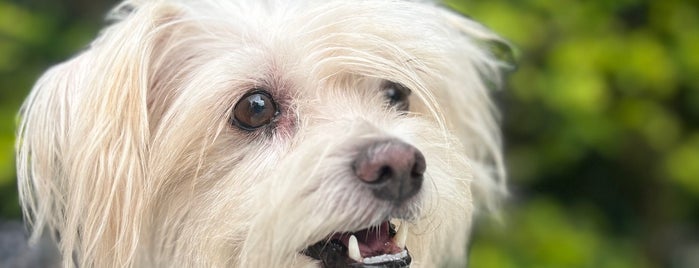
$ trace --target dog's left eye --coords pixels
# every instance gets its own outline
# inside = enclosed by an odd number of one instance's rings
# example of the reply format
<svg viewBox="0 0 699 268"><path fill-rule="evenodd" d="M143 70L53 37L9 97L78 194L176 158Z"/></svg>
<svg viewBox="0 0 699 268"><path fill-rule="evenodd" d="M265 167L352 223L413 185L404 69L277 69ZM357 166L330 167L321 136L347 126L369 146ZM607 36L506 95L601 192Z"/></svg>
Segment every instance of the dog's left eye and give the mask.
<svg viewBox="0 0 699 268"><path fill-rule="evenodd" d="M383 89L383 93L390 106L394 107L400 111L408 111L409 107L409 102L408 98L411 93L411 90L404 86L400 84L393 82L389 82L384 85Z"/></svg>
<svg viewBox="0 0 699 268"><path fill-rule="evenodd" d="M235 106L231 120L230 120L232 124L244 130L251 131L271 123L274 118L279 114L277 107L271 96L268 92L260 90L255 90L242 97Z"/></svg>

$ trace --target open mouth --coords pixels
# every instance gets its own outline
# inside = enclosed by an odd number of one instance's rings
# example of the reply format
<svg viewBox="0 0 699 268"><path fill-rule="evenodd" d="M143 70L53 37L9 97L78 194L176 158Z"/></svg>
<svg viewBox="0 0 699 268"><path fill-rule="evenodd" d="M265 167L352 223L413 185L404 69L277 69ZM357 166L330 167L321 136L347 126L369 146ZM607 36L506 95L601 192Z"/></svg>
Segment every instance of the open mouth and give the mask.
<svg viewBox="0 0 699 268"><path fill-rule="evenodd" d="M375 267L396 268L409 267L411 262L411 258L405 245L408 232L407 224L401 224L399 230L396 230L394 225L388 221L385 221L379 225L353 232L348 232L335 234L310 246L303 251L303 254L322 262L323 267Z"/></svg>

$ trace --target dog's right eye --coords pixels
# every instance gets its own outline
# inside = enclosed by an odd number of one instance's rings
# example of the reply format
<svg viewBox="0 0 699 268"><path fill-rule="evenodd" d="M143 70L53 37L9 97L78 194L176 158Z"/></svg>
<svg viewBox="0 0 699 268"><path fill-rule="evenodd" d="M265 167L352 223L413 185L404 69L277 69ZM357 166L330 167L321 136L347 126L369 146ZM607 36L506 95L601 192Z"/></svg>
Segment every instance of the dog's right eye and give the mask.
<svg viewBox="0 0 699 268"><path fill-rule="evenodd" d="M271 123L275 117L279 114L276 104L268 92L261 90L255 90L242 97L235 106L229 122L241 129L251 131Z"/></svg>

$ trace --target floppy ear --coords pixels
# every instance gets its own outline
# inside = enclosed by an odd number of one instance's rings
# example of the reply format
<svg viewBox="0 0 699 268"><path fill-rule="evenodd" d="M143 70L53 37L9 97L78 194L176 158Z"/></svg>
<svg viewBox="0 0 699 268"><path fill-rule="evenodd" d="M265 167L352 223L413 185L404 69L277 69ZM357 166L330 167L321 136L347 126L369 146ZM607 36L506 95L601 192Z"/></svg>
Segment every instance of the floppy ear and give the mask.
<svg viewBox="0 0 699 268"><path fill-rule="evenodd" d="M486 208L491 211L496 211L499 202L507 193L505 182L506 174L503 157L503 147L499 121L499 115L491 97L491 89L498 89L502 86L504 73L515 69L511 46L504 40L479 23L446 9L441 9L440 14L446 26L455 32L451 54L451 68L447 82L446 97L439 101L446 102L446 118L451 129L456 132L466 151L467 156L472 160L473 176L472 186L476 208Z"/></svg>
<svg viewBox="0 0 699 268"><path fill-rule="evenodd" d="M58 238L64 267L128 267L134 263L134 255L139 244L140 227L146 219L143 214L147 188L149 129L147 99L150 81L149 66L158 41L157 27L176 14L172 7L144 4L107 29L88 49L74 58L51 69L40 78L22 107L16 144L18 185L25 218L34 227L32 238L35 242L44 230Z"/></svg>

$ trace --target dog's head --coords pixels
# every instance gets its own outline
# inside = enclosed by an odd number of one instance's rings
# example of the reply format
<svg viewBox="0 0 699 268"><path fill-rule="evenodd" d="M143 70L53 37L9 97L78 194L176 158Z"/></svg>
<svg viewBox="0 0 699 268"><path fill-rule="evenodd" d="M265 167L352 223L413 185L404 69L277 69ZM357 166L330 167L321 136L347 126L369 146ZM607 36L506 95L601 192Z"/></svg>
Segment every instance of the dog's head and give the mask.
<svg viewBox="0 0 699 268"><path fill-rule="evenodd" d="M279 267L323 265L337 267L382 263L397 267L410 262L421 267L463 261L475 202L488 206L504 191L500 137L488 88L499 83L502 64L483 45L498 38L482 26L432 3L401 1L174 1L132 1L119 6L113 14L116 19L84 52L47 72L38 82L23 107L17 147L20 194L27 216L38 233L47 228L56 235L65 266L100 267L122 266Z"/></svg>

